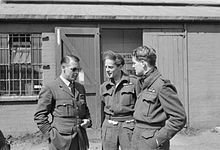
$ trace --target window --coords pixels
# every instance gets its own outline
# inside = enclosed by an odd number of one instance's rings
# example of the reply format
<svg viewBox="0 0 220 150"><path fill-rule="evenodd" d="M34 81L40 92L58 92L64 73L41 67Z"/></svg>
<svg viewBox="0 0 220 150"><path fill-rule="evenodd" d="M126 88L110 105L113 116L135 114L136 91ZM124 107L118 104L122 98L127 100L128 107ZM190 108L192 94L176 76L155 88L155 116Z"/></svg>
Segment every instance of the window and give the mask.
<svg viewBox="0 0 220 150"><path fill-rule="evenodd" d="M29 96L38 94L42 84L42 60L41 53L42 51L41 34L0 34L0 96Z"/></svg>

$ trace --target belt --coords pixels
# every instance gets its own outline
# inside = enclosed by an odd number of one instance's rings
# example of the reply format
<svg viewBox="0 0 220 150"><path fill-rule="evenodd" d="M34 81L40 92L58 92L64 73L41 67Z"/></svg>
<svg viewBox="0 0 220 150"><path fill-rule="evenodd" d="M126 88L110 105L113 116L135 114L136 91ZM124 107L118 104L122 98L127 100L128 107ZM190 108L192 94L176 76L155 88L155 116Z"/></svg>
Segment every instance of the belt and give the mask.
<svg viewBox="0 0 220 150"><path fill-rule="evenodd" d="M129 120L132 120L133 118L133 116L132 115L126 116L114 116L106 114L105 116L105 120L106 119L115 121L122 122Z"/></svg>
<svg viewBox="0 0 220 150"><path fill-rule="evenodd" d="M112 120L108 120L107 119L108 123L115 125L117 125L121 122ZM130 123L134 122L134 119L130 119L132 120L127 120L123 122Z"/></svg>
<svg viewBox="0 0 220 150"><path fill-rule="evenodd" d="M68 117L62 117L54 116L54 120L52 121L57 122L61 122L65 124L66 123L75 124L73 125L78 125L82 123L82 119L78 118Z"/></svg>
<svg viewBox="0 0 220 150"><path fill-rule="evenodd" d="M136 121L136 125L139 127L146 128L151 128L156 129L160 128L164 126L164 123L161 122L157 123L150 123L138 120L134 120Z"/></svg>

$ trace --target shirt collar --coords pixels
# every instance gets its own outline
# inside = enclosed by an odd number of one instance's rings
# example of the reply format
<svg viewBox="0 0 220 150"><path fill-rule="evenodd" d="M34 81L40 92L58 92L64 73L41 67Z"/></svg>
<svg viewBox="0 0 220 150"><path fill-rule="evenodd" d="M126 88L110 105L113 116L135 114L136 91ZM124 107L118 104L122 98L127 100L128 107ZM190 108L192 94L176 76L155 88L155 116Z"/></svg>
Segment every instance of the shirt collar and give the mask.
<svg viewBox="0 0 220 150"><path fill-rule="evenodd" d="M70 83L69 81L60 75L61 80L69 87Z"/></svg>
<svg viewBox="0 0 220 150"><path fill-rule="evenodd" d="M155 67L153 68L142 77L139 79L140 85L141 83L141 88L143 89L148 88L152 85L159 76L161 76L160 72L157 70L157 67Z"/></svg>
<svg viewBox="0 0 220 150"><path fill-rule="evenodd" d="M130 82L129 76L125 73L122 71L122 75L120 81L117 83L120 84L122 82ZM113 79L108 79L107 84L107 85L111 85L111 86L115 85L112 80Z"/></svg>

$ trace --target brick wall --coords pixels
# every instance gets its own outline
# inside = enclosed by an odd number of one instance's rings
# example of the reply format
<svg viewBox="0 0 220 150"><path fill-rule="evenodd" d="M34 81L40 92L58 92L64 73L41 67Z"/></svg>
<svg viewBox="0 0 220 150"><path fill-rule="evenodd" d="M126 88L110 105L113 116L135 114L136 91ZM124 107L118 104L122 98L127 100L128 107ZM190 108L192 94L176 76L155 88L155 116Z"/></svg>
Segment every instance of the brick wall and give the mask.
<svg viewBox="0 0 220 150"><path fill-rule="evenodd" d="M14 136L23 135L26 133L34 133L38 131L37 127L33 120L36 107L36 104L15 104L13 105L0 105L0 130L2 130L4 134L8 135L9 134L13 135Z"/></svg>
<svg viewBox="0 0 220 150"><path fill-rule="evenodd" d="M190 88L189 96L189 100L190 122L191 126L204 128L205 127L209 128L210 127L219 126L220 124L220 68L220 26L211 26L207 25L201 26L202 25L196 26L189 26L189 36L188 40L189 48L189 90Z"/></svg>
<svg viewBox="0 0 220 150"><path fill-rule="evenodd" d="M46 66L46 68L43 70L43 84L44 84L53 80L56 78L56 70L55 72L56 66L56 62L55 49L56 51L55 44L56 40L55 39L55 33L43 33L42 36L42 60L43 66ZM49 65L49 68L47 68L48 67Z"/></svg>

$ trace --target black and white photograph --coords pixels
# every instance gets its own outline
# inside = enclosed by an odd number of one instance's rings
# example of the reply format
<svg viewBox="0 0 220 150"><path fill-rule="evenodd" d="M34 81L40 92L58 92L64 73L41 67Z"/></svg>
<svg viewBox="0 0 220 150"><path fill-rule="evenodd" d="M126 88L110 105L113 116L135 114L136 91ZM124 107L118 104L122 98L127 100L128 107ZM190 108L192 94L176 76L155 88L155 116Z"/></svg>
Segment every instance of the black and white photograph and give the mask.
<svg viewBox="0 0 220 150"><path fill-rule="evenodd" d="M0 150L220 150L220 13L220 0L0 0Z"/></svg>

